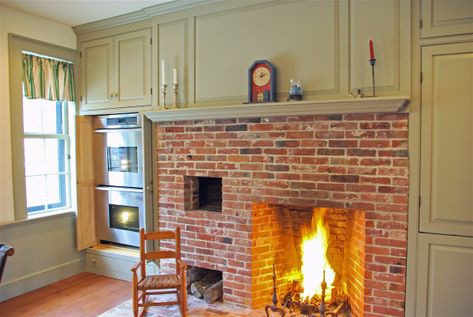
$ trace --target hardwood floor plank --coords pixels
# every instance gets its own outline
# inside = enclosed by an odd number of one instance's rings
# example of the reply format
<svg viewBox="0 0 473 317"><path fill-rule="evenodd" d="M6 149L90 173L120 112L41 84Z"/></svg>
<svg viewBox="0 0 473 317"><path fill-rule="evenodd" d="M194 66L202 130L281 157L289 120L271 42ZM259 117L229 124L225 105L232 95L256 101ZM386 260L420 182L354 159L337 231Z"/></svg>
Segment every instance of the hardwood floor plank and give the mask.
<svg viewBox="0 0 473 317"><path fill-rule="evenodd" d="M2 317L19 317L34 316L57 317L61 316L76 317L96 316L112 308L125 301L131 297L131 284L128 282L84 272L79 274L44 287L0 303L0 312Z"/></svg>

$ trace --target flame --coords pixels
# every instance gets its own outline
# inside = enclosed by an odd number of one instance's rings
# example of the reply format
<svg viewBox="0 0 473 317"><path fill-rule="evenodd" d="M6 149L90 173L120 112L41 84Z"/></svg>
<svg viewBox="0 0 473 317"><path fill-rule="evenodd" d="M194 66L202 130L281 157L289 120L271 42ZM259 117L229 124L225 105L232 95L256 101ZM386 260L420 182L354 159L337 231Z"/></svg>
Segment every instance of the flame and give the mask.
<svg viewBox="0 0 473 317"><path fill-rule="evenodd" d="M323 275L325 270L325 282L328 284L325 292L325 301L328 302L331 298L331 292L335 278L335 273L330 265L326 256L328 245L329 232L324 223L324 212L317 212L320 210L314 210L311 226L311 231L304 228L303 233L301 246L302 258L301 274L302 273L303 298L309 297L309 299L316 295L322 296L322 289L321 285L323 281Z"/></svg>

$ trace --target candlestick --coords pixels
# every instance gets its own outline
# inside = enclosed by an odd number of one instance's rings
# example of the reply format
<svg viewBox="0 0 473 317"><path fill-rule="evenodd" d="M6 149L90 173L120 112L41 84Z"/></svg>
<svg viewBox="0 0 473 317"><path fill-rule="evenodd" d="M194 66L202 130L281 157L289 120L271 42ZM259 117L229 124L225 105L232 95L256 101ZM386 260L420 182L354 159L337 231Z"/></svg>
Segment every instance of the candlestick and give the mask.
<svg viewBox="0 0 473 317"><path fill-rule="evenodd" d="M163 85L166 84L165 75L165 61L163 60L161 60L161 82Z"/></svg>
<svg viewBox="0 0 473 317"><path fill-rule="evenodd" d="M370 60L375 59L374 55L373 40L370 39L369 41L370 55Z"/></svg>
<svg viewBox="0 0 473 317"><path fill-rule="evenodd" d="M173 84L177 84L177 69L175 68L173 68Z"/></svg>
<svg viewBox="0 0 473 317"><path fill-rule="evenodd" d="M372 70L372 85L373 97L377 96L376 95L375 90L375 67L376 59L374 58L371 59L370 60L369 59Z"/></svg>
<svg viewBox="0 0 473 317"><path fill-rule="evenodd" d="M165 83L161 85L161 89L162 103L162 107L159 107L163 110L167 109L166 108L166 95L167 83L166 85Z"/></svg>
<svg viewBox="0 0 473 317"><path fill-rule="evenodd" d="M174 93L173 104L173 108L177 108L177 104L178 88L178 83L173 83Z"/></svg>

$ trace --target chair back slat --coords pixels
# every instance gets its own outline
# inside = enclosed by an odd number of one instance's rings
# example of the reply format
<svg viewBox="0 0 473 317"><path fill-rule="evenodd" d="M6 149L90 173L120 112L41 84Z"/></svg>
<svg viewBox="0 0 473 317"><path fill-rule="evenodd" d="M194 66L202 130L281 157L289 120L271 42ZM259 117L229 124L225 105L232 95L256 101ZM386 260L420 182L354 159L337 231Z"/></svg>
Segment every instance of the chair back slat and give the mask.
<svg viewBox="0 0 473 317"><path fill-rule="evenodd" d="M151 252L145 253L145 258L146 260L161 259L176 258L177 256L176 252L174 251L155 251Z"/></svg>
<svg viewBox="0 0 473 317"><path fill-rule="evenodd" d="M146 233L145 236L145 240L158 240L171 239L175 239L176 237L176 233L173 231L161 231L159 232L154 232Z"/></svg>

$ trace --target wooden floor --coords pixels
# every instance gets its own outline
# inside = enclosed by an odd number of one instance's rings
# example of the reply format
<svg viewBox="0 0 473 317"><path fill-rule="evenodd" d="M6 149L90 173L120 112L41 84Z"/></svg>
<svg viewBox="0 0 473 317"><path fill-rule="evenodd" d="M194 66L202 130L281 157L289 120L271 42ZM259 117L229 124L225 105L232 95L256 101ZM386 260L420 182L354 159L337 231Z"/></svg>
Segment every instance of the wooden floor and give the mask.
<svg viewBox="0 0 473 317"><path fill-rule="evenodd" d="M82 273L71 277L0 303L0 317L42 316L81 317L96 316L110 309L131 298L131 283L90 273Z"/></svg>

